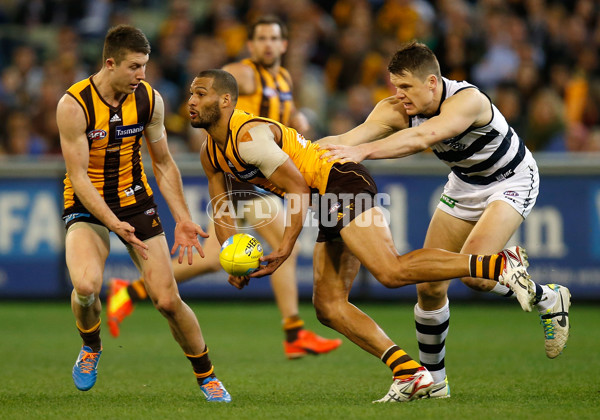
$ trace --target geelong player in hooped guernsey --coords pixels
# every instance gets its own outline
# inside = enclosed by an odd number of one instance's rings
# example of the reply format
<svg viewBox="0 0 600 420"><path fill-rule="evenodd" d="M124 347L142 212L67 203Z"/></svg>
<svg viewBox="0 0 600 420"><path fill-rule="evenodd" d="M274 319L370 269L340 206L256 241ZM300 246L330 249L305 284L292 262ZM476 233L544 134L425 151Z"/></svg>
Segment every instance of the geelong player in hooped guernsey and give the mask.
<svg viewBox="0 0 600 420"><path fill-rule="evenodd" d="M532 210L539 192L539 173L534 157L488 96L468 82L450 80L441 76L439 63L433 52L424 44L412 42L404 45L395 53L388 66L390 81L395 89L395 94L379 102L364 123L346 133L321 139L320 143L330 151L323 157L350 160L401 158L431 148L437 157L450 167L451 171L425 237L424 247L464 253L478 253L500 252ZM450 310L447 292L449 281L417 284L418 301L414 310L421 361L431 372L436 383L430 397L447 398L450 394L445 365L445 342L448 332ZM521 286L535 291L534 298L528 303L516 297L524 310L536 308L541 318L545 339L546 357L554 358L561 354L569 335L568 321L561 324L558 320L569 315L570 293L566 287L555 284L539 284L530 280ZM477 276L462 277L463 283L476 290L511 297L517 292L500 283L487 281ZM515 247L505 253L516 266L526 264L526 254L522 248Z"/></svg>

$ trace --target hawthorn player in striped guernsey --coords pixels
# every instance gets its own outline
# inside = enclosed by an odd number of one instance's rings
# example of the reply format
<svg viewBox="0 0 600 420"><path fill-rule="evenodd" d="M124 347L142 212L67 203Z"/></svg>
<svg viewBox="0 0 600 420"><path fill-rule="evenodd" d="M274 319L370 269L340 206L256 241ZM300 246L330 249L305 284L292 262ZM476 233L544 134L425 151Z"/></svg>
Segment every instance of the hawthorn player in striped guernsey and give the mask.
<svg viewBox="0 0 600 420"><path fill-rule="evenodd" d="M114 232L126 246L134 263L145 276L151 298L158 310L165 316L174 337L191 363L201 389L208 401L231 401L230 396L215 375L206 344L194 313L180 298L172 272L168 247L141 157L142 138L146 140L157 182L176 222L172 254L179 250L179 264L187 251L189 265L193 260L192 251L194 247L203 255L197 236L207 236L199 226L193 223L183 195L180 173L169 151L164 124L164 104L159 94L144 80L146 64L149 60L150 46L146 37L139 29L125 24L109 29L105 39L102 69L97 73L71 86L57 105L57 120L67 172L64 182L64 209L66 260L73 287L71 305L83 344L72 372L74 383L79 390L86 391L93 387L97 378L97 368L102 349L100 334L101 292L104 265L109 253L109 231Z"/></svg>
<svg viewBox="0 0 600 420"><path fill-rule="evenodd" d="M365 159L399 158L420 152L430 147L438 158L450 167L451 172L425 238L424 247L473 254L497 252L503 248L533 208L539 191L539 177L536 162L523 141L485 94L469 82L449 80L441 76L439 64L433 52L423 44L413 42L404 45L396 52L388 67L391 83L396 87L396 94L379 102L365 122L347 133L322 139L320 143L331 151L324 156L331 159L342 158L359 162ZM434 283L422 283L417 286L418 300L414 310L421 362L431 371L436 383L432 397L450 397L450 390L445 371L445 340L448 333L450 313L447 292L449 281ZM539 312L544 331L546 356L556 358L566 345L569 333L568 313L570 304L570 293L566 287L555 284L540 285L529 281L526 286L535 289L534 305ZM472 289L510 297L514 291L498 283L483 280L477 271L476 276L461 278ZM508 261L520 265L522 249L507 253Z"/></svg>
<svg viewBox="0 0 600 420"><path fill-rule="evenodd" d="M239 87L239 99L236 107L247 112L276 120L303 133L309 128L307 118L295 108L293 99L291 75L280 63L287 47L287 27L277 16L262 16L249 26L247 44L251 57L223 67L235 77ZM296 272L297 252L293 252L284 264L270 279L274 297L281 315L281 320L284 337L283 346L284 355L289 359L295 359L310 355L317 355L327 353L339 347L342 342L339 338L329 339L320 336L304 327L304 321L299 314ZM246 201L244 222L249 225L274 249L278 248L283 236L283 214L281 201L271 195L262 195L260 200L251 200L257 196L253 187L233 180L230 185L232 200ZM131 283L125 280L115 278L110 280L108 311L108 324L110 333L117 338L120 331L120 323L133 312L134 303L147 297L143 277ZM219 256L220 247L211 222L208 231L210 235L202 245L207 258L194 260L192 265L173 264L176 281L180 283L205 274L220 271ZM257 210L268 199L270 213L276 215L264 223ZM259 219L263 223L252 223Z"/></svg>
<svg viewBox="0 0 600 420"><path fill-rule="evenodd" d="M523 287L529 279L525 261L511 262L516 250L509 250L493 255L466 255L435 249L420 249L404 255L398 254L382 210L377 205L377 186L365 167L355 162L330 161L321 158L323 151L295 130L273 120L263 118L235 109L238 93L235 77L222 70L205 70L192 81L188 103L192 127L205 129L209 135L199 155L208 180L217 237L221 243L237 232L235 222L230 212L219 211L227 201L227 178L232 177L286 197L287 221L281 246L260 260L266 263L250 276L229 276L228 282L240 289L248 285L251 278L268 276L278 269L290 255L305 220L312 192L318 192L318 208L325 209L319 216L319 231L313 253L314 275L313 301L319 321L342 334L367 352L381 359L392 371L393 381L388 393L376 402L402 402L429 396L434 384L431 374L390 339L374 321L348 300L355 277L362 263L385 287L394 288L426 281L433 282L451 278L476 275L509 285L525 308L534 297L532 288Z"/></svg>

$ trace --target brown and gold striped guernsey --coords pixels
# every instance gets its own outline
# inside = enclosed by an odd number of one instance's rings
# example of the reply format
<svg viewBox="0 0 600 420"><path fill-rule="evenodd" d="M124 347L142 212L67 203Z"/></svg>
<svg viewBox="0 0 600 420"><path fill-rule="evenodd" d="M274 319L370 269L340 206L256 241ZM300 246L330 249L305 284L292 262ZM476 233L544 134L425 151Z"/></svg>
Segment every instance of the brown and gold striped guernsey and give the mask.
<svg viewBox="0 0 600 420"><path fill-rule="evenodd" d="M277 121L265 118L260 118L246 112L236 109L230 119L228 137L224 152L219 148L209 134L207 138L207 152L212 165L215 169L232 175L241 181L249 182L282 197L284 192L277 188L261 173L259 169L243 161L239 155L238 142L237 136L242 126L251 121L264 121L278 126L282 132L281 148L292 160L303 176L308 186L321 194L325 193L330 170L334 163L339 161L328 162L320 157L324 150L320 150L318 145L306 139L294 129L285 126Z"/></svg>
<svg viewBox="0 0 600 420"><path fill-rule="evenodd" d="M291 76L285 68L280 67L278 73L274 76L260 64L256 63L249 59L245 59L240 62L254 68L256 91L250 95L240 95L236 107L237 108L255 115L272 119L280 122L286 126L289 122L292 106Z"/></svg>
<svg viewBox="0 0 600 420"><path fill-rule="evenodd" d="M113 212L121 215L136 211L152 200L152 191L148 183L141 158L141 144L144 127L150 122L154 109L155 98L153 88L143 80L133 94L126 95L117 107L112 107L104 101L90 77L71 86L67 91L83 108L87 122L86 133L89 149L88 177ZM73 189L67 173L64 182L64 208L83 208Z"/></svg>

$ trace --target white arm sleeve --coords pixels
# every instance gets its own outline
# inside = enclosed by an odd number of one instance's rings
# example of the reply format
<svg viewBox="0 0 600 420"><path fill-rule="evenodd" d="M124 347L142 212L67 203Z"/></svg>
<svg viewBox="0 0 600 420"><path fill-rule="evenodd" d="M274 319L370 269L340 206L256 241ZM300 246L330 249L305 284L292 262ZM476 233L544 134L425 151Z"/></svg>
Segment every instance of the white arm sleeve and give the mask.
<svg viewBox="0 0 600 420"><path fill-rule="evenodd" d="M276 169L284 163L289 157L276 143L273 133L267 124L261 124L253 127L248 130L250 137L244 136L244 140L239 140L238 147L241 158L247 163L255 166L260 169L264 176L268 178L274 173Z"/></svg>

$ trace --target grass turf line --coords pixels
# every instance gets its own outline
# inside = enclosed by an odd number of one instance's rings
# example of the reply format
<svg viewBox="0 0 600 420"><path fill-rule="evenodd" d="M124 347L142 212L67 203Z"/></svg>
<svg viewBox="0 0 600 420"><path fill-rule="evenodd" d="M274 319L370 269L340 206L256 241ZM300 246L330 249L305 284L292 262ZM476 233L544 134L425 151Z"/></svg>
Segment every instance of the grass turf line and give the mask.
<svg viewBox="0 0 600 420"><path fill-rule="evenodd" d="M121 338L113 339L103 324L103 350L96 387L87 392L77 391L72 383L71 370L81 344L68 303L17 302L5 301L0 306L0 419L143 419L151 418L172 419L366 419L390 416L425 419L546 419L595 419L600 402L600 335L596 332L600 314L595 306L573 306L571 337L565 353L553 361L544 357L542 329L535 315L521 312L516 303L504 305L452 305L446 361L452 392L451 399L417 401L406 404L370 404L386 393L391 382L389 370L379 361L344 338L343 347L330 354L288 362L283 356L280 320L274 303L256 303L194 302L190 304L200 321L217 374L234 398L231 404L207 404L197 386L189 363L170 335L166 322L149 304L141 304L122 326ZM395 341L414 357L418 358L411 304L361 303L359 307L377 321ZM309 327L324 336L335 337L340 335L318 324L311 305L303 304L300 312Z"/></svg>

